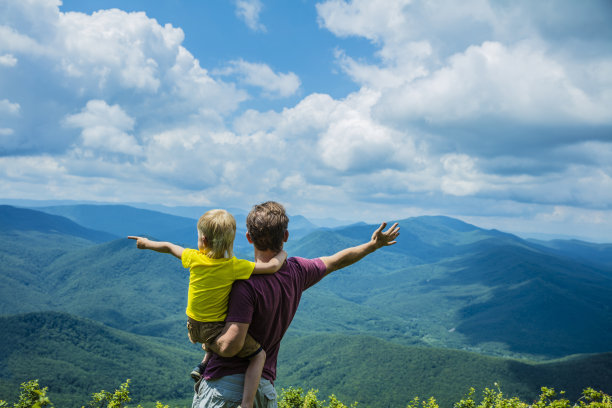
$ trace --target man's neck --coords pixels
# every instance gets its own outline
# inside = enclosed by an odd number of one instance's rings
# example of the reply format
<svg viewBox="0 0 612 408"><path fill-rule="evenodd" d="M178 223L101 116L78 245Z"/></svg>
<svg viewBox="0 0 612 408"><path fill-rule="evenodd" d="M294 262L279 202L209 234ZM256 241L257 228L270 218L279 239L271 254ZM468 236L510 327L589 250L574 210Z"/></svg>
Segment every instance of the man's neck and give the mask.
<svg viewBox="0 0 612 408"><path fill-rule="evenodd" d="M259 250L256 248L254 248L254 254L255 262L259 261L262 262L267 262L277 255L279 251L266 250L264 251Z"/></svg>

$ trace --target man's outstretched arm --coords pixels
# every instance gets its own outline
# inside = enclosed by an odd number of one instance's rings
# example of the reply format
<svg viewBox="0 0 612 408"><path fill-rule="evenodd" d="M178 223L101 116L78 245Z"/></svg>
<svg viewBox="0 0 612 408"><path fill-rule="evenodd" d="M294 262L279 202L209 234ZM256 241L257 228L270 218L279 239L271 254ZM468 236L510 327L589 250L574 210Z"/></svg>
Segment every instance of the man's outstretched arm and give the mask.
<svg viewBox="0 0 612 408"><path fill-rule="evenodd" d="M331 256L323 257L319 258L325 263L327 269L326 273L328 274L336 270L341 269L359 261L367 255L382 247L392 245L396 243L395 239L398 237L400 228L397 223L393 224L387 231L383 231L387 224L383 222L373 234L369 242L353 247L342 250Z"/></svg>

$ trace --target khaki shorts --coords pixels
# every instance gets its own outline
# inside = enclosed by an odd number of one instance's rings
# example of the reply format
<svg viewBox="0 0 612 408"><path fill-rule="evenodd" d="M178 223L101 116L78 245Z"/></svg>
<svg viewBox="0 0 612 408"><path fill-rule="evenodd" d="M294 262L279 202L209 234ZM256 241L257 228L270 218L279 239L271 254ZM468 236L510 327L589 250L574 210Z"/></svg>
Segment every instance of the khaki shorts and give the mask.
<svg viewBox="0 0 612 408"><path fill-rule="evenodd" d="M225 322L200 322L190 318L188 318L187 325L189 339L193 343L202 343L202 348L205 350L210 350L206 346L212 344L222 332L225 326ZM260 350L261 346L254 338L247 334L243 347L236 356L242 358L250 358Z"/></svg>

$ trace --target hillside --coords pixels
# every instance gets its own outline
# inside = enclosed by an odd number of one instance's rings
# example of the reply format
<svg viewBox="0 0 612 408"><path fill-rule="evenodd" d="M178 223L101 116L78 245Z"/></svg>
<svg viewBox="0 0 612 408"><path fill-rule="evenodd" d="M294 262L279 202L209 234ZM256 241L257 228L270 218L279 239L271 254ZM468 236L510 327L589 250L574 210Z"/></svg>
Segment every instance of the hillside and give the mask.
<svg viewBox="0 0 612 408"><path fill-rule="evenodd" d="M41 281L46 277L48 266L56 259L67 253L94 245L115 238L110 234L85 228L64 217L49 215L38 211L8 206L0 206L0 300L0 314L37 311L51 307L54 301Z"/></svg>
<svg viewBox="0 0 612 408"><path fill-rule="evenodd" d="M539 395L539 387L546 386L566 390L569 398L575 400L584 387L591 386L609 393L612 387L612 353L576 357L539 364L516 360L484 356L474 353L417 346L404 346L363 335L328 334L286 338L283 342L279 358L278 389L289 386L319 389L321 397L333 393L346 402L359 401L360 405L370 407L404 406L416 396L423 398L434 396L442 406L448 407L467 393L470 388L493 387L497 381L506 395L520 397L528 401ZM108 327L96 322L63 313L47 312L0 317L0 389L0 399L15 400L19 382L37 378L41 384L49 387L49 395L57 406L74 407L88 400L90 394L101 389L112 390L127 379L131 379L130 390L134 403L149 401L181 401L188 406L192 393L192 382L187 373L202 355L198 346L178 347L175 342L131 334Z"/></svg>
<svg viewBox="0 0 612 408"><path fill-rule="evenodd" d="M605 264L584 264L566 255L561 257L517 237L497 231L488 231L446 217L420 217L401 221L402 232L398 244L373 254L357 264L332 274L311 291L325 291L351 303L338 313L326 313L328 308L310 304L307 296L301 308L315 311L314 322L327 314L327 323L343 329L346 325L337 315L361 316L345 310L385 311L379 315L403 321L404 334L435 346L461 348L501 355L556 357L578 353L611 351L612 340L612 272ZM319 231L287 246L289 253L320 254L330 254L343 247L357 244L371 233L373 226L364 225L330 231ZM299 312L296 318L309 319Z"/></svg>
<svg viewBox="0 0 612 408"><path fill-rule="evenodd" d="M612 351L612 272L603 262L582 263L568 249L563 257L542 246L499 231L482 229L448 217L418 217L400 221L402 232L398 244L374 253L357 264L334 273L306 293L289 333L294 336L322 333L353 333L366 334L405 345L418 344L469 350L494 355L545 359L580 353L594 353ZM184 319L188 274L176 259L166 255L136 249L134 243L124 238L97 244L66 231L62 233L13 228L10 232L0 232L0 239L11 243L0 250L0 257L5 260L0 282L2 313L17 313L41 310L61 310L135 333L165 337L180 341L184 339ZM376 226L359 224L347 227L314 231L302 238L290 240L286 248L291 255L313 257L330 254L368 239ZM30 212L30 219L51 217L41 212ZM249 258L253 252L240 248L236 255ZM149 212L135 212L134 216L144 216Z"/></svg>
<svg viewBox="0 0 612 408"><path fill-rule="evenodd" d="M450 407L466 395L470 387L477 389L494 388L497 381L506 397L517 396L527 401L533 401L540 393L540 387L545 386L566 391L566 397L575 402L584 388L589 387L609 392L612 388L612 353L588 355L541 363L532 363L525 361L484 356L475 353L427 347L403 346L367 336L329 334L290 339L283 342L279 359L278 387L297 385L305 389L318 388L320 397L334 394L347 404L358 400L359 406L374 407L403 407L415 397L424 399L434 396L442 407Z"/></svg>
<svg viewBox="0 0 612 408"><path fill-rule="evenodd" d="M67 312L99 321L113 327L141 334L171 337L178 340L185 339L185 313L189 275L188 270L184 269L179 260L171 256L136 249L134 242L125 238L71 252L56 259L48 267L44 282L48 291L54 295L56 307Z"/></svg>
<svg viewBox="0 0 612 408"><path fill-rule="evenodd" d="M577 240L554 240L550 241L530 240L534 244L557 255L568 257L587 264L604 265L612 270L612 244L601 244L593 243Z"/></svg>
<svg viewBox="0 0 612 408"><path fill-rule="evenodd" d="M127 379L131 379L130 392L135 402L178 399L188 399L192 397L192 381L189 375L190 368L201 359L201 352L196 345L189 349L175 346L166 341L131 334L112 329L96 322L57 312L46 312L0 317L0 333L0 399L12 400L16 397L20 383L32 379L39 379L41 384L49 387L49 395L57 407L75 407L88 400L91 394L102 389L113 390Z"/></svg>
<svg viewBox="0 0 612 408"><path fill-rule="evenodd" d="M176 216L154 211L136 208L124 205L83 205L76 205L57 206L37 208L37 210L51 214L60 215L88 228L104 231L118 237L125 237L129 235L146 235L158 239L176 242L183 245L187 245L197 241L196 225L197 219Z"/></svg>

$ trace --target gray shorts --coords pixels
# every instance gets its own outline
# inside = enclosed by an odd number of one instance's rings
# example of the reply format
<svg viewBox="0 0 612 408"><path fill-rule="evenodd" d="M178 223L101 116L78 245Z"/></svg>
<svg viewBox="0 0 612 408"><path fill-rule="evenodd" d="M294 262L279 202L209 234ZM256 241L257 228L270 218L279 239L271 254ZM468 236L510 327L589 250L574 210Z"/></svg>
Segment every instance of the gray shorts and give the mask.
<svg viewBox="0 0 612 408"><path fill-rule="evenodd" d="M244 374L235 374L212 380L207 381L203 380L196 384L196 390L193 401L192 408L238 408L242 400L244 381ZM274 387L270 381L262 378L258 388L254 403L254 408L277 408L277 396Z"/></svg>

